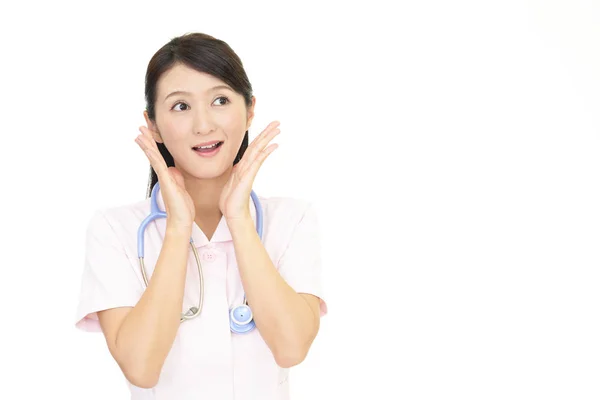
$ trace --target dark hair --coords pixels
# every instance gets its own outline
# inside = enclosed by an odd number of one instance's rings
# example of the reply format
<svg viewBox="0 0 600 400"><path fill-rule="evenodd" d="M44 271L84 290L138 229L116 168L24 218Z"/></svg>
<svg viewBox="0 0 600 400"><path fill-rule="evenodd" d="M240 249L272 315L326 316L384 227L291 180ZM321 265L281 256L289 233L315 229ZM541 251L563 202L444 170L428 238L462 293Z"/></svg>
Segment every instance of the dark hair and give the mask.
<svg viewBox="0 0 600 400"><path fill-rule="evenodd" d="M228 84L232 89L243 96L247 107L252 104L252 87L240 59L227 43L204 33L188 33L172 39L155 53L148 65L145 80L145 91L146 109L149 119L155 122L155 106L157 87L157 83L161 75L176 64L181 63L200 72L208 73ZM158 148L168 167L175 166L173 158L164 144L157 142ZM234 160L233 165L239 162L248 146L248 131L246 131L240 148ZM152 189L158 180L155 170L150 165L150 176L146 197L150 197Z"/></svg>

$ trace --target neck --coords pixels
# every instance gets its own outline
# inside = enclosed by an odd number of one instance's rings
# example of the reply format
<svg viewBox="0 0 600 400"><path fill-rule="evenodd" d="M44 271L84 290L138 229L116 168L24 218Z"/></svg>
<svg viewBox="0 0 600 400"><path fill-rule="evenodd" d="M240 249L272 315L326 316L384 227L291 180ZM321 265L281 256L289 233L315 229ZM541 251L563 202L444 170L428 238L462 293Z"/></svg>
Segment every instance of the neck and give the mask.
<svg viewBox="0 0 600 400"><path fill-rule="evenodd" d="M196 216L196 221L201 220L221 219L222 213L219 207L219 202L222 191L229 178L232 170L228 169L225 173L218 177L210 179L199 179L191 177L184 177L186 191L189 193L194 203Z"/></svg>

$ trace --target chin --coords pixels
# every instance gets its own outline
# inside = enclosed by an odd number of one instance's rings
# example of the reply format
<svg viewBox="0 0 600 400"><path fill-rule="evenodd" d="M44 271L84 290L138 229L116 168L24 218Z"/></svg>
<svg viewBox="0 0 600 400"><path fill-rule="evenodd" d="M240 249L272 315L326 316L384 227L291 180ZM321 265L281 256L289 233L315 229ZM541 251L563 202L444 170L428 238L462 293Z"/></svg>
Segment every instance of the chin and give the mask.
<svg viewBox="0 0 600 400"><path fill-rule="evenodd" d="M206 165L202 166L195 165L189 170L193 172L189 174L198 179L213 179L218 178L229 172L231 169L221 163L205 163ZM233 161L229 164L232 165Z"/></svg>

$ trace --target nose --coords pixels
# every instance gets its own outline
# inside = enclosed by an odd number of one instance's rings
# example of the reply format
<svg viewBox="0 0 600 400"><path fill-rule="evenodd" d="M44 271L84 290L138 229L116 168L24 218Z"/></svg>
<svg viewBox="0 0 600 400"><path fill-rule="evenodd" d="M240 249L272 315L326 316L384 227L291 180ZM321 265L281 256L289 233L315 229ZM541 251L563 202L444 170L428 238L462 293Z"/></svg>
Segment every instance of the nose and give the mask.
<svg viewBox="0 0 600 400"><path fill-rule="evenodd" d="M214 131L215 125L210 110L199 106L194 114L194 120L193 125L194 133L200 135L208 135Z"/></svg>

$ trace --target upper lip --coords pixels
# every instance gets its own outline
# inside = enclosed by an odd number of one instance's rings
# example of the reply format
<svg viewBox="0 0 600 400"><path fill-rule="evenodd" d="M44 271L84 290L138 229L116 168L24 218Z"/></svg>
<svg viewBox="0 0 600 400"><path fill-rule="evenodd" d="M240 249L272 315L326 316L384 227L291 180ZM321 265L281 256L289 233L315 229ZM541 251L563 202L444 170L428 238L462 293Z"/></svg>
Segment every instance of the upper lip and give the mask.
<svg viewBox="0 0 600 400"><path fill-rule="evenodd" d="M213 141L205 142L198 144L192 147L194 147L195 148L204 146L208 146L212 145L216 143L223 142L219 140L215 140Z"/></svg>

